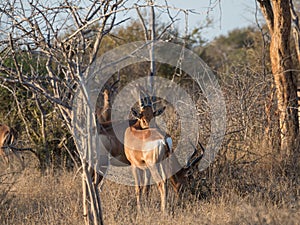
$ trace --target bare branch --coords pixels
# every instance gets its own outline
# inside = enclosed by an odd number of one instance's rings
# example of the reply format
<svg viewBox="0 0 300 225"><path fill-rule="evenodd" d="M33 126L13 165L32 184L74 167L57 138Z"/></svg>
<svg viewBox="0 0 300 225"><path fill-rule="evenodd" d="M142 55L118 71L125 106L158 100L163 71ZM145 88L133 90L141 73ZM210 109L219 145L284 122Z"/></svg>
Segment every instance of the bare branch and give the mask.
<svg viewBox="0 0 300 225"><path fill-rule="evenodd" d="M144 37L145 41L149 40L149 36L147 27L144 19L142 15L138 6L136 5L135 4L135 8L139 17L144 33Z"/></svg>
<svg viewBox="0 0 300 225"><path fill-rule="evenodd" d="M260 7L264 17L265 17L266 22L271 33L273 32L274 22L274 16L272 6L270 0L257 0L257 1L260 5Z"/></svg>

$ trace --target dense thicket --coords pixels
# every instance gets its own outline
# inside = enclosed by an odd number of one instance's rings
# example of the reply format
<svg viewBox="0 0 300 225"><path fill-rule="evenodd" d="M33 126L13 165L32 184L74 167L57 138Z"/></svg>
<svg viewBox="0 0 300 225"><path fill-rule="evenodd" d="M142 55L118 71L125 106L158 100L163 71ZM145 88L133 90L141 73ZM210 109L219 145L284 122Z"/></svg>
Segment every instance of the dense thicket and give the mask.
<svg viewBox="0 0 300 225"><path fill-rule="evenodd" d="M278 125L273 118L276 114L274 106L276 99L269 97L273 95L272 79L270 67L269 55L266 50L269 43L268 36L255 28L251 27L232 31L226 36L219 37L209 43L204 43L199 37L199 31L182 38L177 31L172 38L175 43L185 42L188 47L193 49L213 70L217 75L226 99L227 109L227 133L224 143L224 148L220 154L220 161L233 160L234 164L243 164L263 159L267 155L276 158L268 147L276 146L276 142L269 145L268 141L272 141L272 135L277 135ZM1 120L10 125L20 127L20 140L27 140L24 144L30 145L37 151L41 164L52 168L70 166L72 162L68 155L73 154L73 143L60 115L53 104L41 96L36 95L24 87L15 84L10 90L3 88L0 96L2 104L1 112ZM173 79L187 90L193 97L199 111L201 133L200 139L204 141L209 136L210 124L206 122L210 113L200 89L186 73L178 71L168 65L158 64L157 69L157 75ZM133 22L127 26L116 29L110 36L106 36L102 42L99 54L125 43L139 40L143 38L143 30L138 22ZM110 83L120 80L118 85L120 89L128 82L136 78L149 75L147 61L138 65L133 65L123 69L113 77ZM22 70L34 70L39 77L47 72L44 65L45 61L29 58L24 52L19 55L27 66ZM259 151L254 147L262 144L266 147ZM272 107L271 115L267 115L265 110Z"/></svg>

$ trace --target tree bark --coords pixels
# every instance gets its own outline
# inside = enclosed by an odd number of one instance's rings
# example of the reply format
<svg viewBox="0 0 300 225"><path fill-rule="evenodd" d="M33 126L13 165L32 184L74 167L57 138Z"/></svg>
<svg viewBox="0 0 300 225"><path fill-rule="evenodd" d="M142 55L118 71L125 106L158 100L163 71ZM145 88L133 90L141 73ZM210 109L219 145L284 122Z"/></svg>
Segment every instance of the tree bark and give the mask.
<svg viewBox="0 0 300 225"><path fill-rule="evenodd" d="M290 50L291 18L289 1L281 0L258 0L263 14L266 20L271 35L270 52L271 64L276 90L277 104L279 117L280 133L280 137L273 137L276 138L280 138L281 159L291 156L295 150L299 132L298 113L297 90L296 77L293 73L293 65Z"/></svg>
<svg viewBox="0 0 300 225"><path fill-rule="evenodd" d="M292 20L292 31L295 44L296 54L297 52L298 65L300 65L300 27L299 18L297 14L292 0L290 0L290 8ZM300 76L298 71L297 78L297 87L298 105L298 113L299 127L300 125L300 106Z"/></svg>

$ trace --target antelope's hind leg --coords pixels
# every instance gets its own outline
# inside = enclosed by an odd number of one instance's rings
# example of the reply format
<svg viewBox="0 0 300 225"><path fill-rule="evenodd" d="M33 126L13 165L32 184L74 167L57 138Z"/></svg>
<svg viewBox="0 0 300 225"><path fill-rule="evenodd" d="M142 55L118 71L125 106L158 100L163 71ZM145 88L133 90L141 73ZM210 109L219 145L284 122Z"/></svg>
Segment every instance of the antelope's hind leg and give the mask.
<svg viewBox="0 0 300 225"><path fill-rule="evenodd" d="M166 212L167 204L167 184L166 175L162 165L159 165L155 164L150 166L149 166L151 173L152 176L158 187L160 193L161 199L161 210L162 212Z"/></svg>
<svg viewBox="0 0 300 225"><path fill-rule="evenodd" d="M167 183L165 179L164 181L162 181L158 183L158 187L161 197L161 210L162 212L166 212L167 204Z"/></svg>
<svg viewBox="0 0 300 225"><path fill-rule="evenodd" d="M0 151L0 155L4 164L5 164L6 167L7 165L7 169L10 169L10 165L9 154L10 149L6 147L2 147L2 149Z"/></svg>

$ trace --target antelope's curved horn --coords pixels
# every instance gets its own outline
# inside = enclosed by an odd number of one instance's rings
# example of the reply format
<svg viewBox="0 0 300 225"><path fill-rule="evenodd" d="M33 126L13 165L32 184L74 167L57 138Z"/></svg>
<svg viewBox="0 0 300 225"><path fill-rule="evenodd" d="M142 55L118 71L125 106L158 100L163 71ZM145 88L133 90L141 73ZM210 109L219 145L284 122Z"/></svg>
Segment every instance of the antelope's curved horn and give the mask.
<svg viewBox="0 0 300 225"><path fill-rule="evenodd" d="M114 92L115 92L118 87L117 88L117 84L118 84L120 80L119 79L115 81L110 87L111 91Z"/></svg>
<svg viewBox="0 0 300 225"><path fill-rule="evenodd" d="M9 131L5 136L4 141L5 145L8 146L12 145L14 141L14 136L12 132L13 131Z"/></svg>
<svg viewBox="0 0 300 225"><path fill-rule="evenodd" d="M193 154L190 156L187 162L187 165L183 168L188 169L192 167L202 159L204 155L205 150L202 144L198 141L198 145L200 146L202 152L198 157L194 158L195 156L198 152L197 148L195 147L191 141L190 140L190 144L193 146L194 150Z"/></svg>
<svg viewBox="0 0 300 225"><path fill-rule="evenodd" d="M145 107L145 106L144 97L145 99L144 92L143 94L141 90L140 89L139 96L139 104L141 109Z"/></svg>
<svg viewBox="0 0 300 225"><path fill-rule="evenodd" d="M152 102L150 97L148 96L146 96L145 99L145 106L152 106Z"/></svg>
<svg viewBox="0 0 300 225"><path fill-rule="evenodd" d="M197 163L203 158L203 154L201 154L201 155L192 160L189 164L188 168L192 167Z"/></svg>
<svg viewBox="0 0 300 225"><path fill-rule="evenodd" d="M202 151L202 155L204 155L205 149L203 146L200 142L201 141L198 141L198 145L199 145Z"/></svg>
<svg viewBox="0 0 300 225"><path fill-rule="evenodd" d="M143 108L147 106L152 106L152 103L151 98L147 92L142 88L140 88L140 107Z"/></svg>

